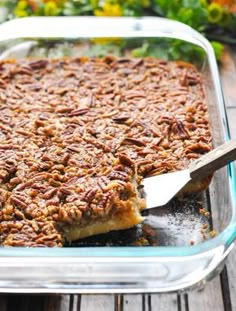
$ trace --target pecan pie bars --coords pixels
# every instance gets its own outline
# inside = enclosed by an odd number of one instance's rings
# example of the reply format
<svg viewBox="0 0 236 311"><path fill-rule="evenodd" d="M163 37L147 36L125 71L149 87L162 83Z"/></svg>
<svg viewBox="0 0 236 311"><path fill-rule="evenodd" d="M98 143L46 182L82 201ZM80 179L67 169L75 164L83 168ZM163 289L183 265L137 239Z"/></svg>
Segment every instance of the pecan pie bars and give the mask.
<svg viewBox="0 0 236 311"><path fill-rule="evenodd" d="M168 62L152 58L137 59L108 57L102 58L83 58L48 60L34 60L30 59L1 61L0 67L0 243L5 246L62 246L65 242L100 233L132 227L142 221L140 211L145 205L138 192L138 185L143 177L182 169L192 160L211 149L211 137L201 75L195 67L183 62Z"/></svg>

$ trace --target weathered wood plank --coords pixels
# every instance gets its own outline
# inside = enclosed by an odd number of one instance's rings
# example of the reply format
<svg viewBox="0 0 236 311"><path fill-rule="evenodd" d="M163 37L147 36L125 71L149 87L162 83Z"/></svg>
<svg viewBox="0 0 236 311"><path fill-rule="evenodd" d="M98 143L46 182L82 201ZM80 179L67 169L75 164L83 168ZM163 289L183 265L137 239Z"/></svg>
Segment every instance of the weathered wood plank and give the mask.
<svg viewBox="0 0 236 311"><path fill-rule="evenodd" d="M114 295L82 295L81 298L81 311L95 311L93 310L100 311L113 311L115 307L115 300Z"/></svg>
<svg viewBox="0 0 236 311"><path fill-rule="evenodd" d="M151 308L151 295L149 294L143 294L142 297L142 311L149 311L153 310Z"/></svg>
<svg viewBox="0 0 236 311"><path fill-rule="evenodd" d="M236 259L236 248L234 248L227 260L227 271L229 284L230 292L230 296L231 300L232 310L236 310L236 271L235 267ZM230 130L231 137L236 137L236 108L228 108L227 111L228 118ZM236 59L235 57L235 61L236 63ZM235 167L236 169L236 164Z"/></svg>
<svg viewBox="0 0 236 311"><path fill-rule="evenodd" d="M224 309L228 311L232 311L232 306L230 290L228 278L228 274L226 266L225 266L223 270L220 275L221 285L223 301L224 305Z"/></svg>
<svg viewBox="0 0 236 311"><path fill-rule="evenodd" d="M228 63L228 68L225 67L225 64L223 64L224 69L222 72L223 90L225 98L227 105L227 113L230 131L231 137L236 137L236 74L235 70L236 64L236 48L232 49L228 49L229 53L228 59L230 59ZM235 247L229 256L226 262L227 264L227 274L230 292L230 297L232 310L236 310L236 272L235 268L236 256L236 249ZM225 74L226 70L234 72L230 75ZM228 79L231 78L231 81ZM236 169L236 164L235 167Z"/></svg>
<svg viewBox="0 0 236 311"><path fill-rule="evenodd" d="M176 294L152 294L151 297L151 310L165 311L167 310L176 311L174 310L178 311L178 298ZM183 311L186 309L181 309L181 311Z"/></svg>
<svg viewBox="0 0 236 311"><path fill-rule="evenodd" d="M142 306L143 302L143 299L141 294L137 295L131 295L125 294L123 298L123 311L133 311L133 310L137 311L141 311L143 310Z"/></svg>
<svg viewBox="0 0 236 311"><path fill-rule="evenodd" d="M229 256L226 262L227 262L228 281L229 281L230 294L232 310L235 311L236 309L236 273L235 269L236 257L236 248L234 248L234 249Z"/></svg>
<svg viewBox="0 0 236 311"><path fill-rule="evenodd" d="M44 296L44 310L42 311L71 311L70 308L70 295L47 295L49 296Z"/></svg>
<svg viewBox="0 0 236 311"><path fill-rule="evenodd" d="M236 137L236 107L230 107L232 108L227 108L227 113L229 125L231 137ZM235 84L236 86L236 81ZM236 99L236 94L235 97Z"/></svg>
<svg viewBox="0 0 236 311"><path fill-rule="evenodd" d="M123 311L123 304L124 300L123 298L123 294L116 294L115 296L114 307L114 311Z"/></svg>
<svg viewBox="0 0 236 311"><path fill-rule="evenodd" d="M225 95L225 102L227 107L229 107L236 106L236 90L235 86L236 76L236 58L234 58L235 51L234 51L228 47L225 47L225 51L223 56L221 65L219 66L220 72L221 81L223 89L223 91Z"/></svg>
<svg viewBox="0 0 236 311"><path fill-rule="evenodd" d="M203 289L193 291L188 294L188 300L189 310L194 311L198 311L202 310L207 311L222 311L224 310L224 306L222 294L221 287L220 277L218 276L208 283L206 285Z"/></svg>
<svg viewBox="0 0 236 311"><path fill-rule="evenodd" d="M77 295L70 295L70 299L69 310L67 311L80 311L81 309L81 304L80 306L81 299L81 295L79 294Z"/></svg>

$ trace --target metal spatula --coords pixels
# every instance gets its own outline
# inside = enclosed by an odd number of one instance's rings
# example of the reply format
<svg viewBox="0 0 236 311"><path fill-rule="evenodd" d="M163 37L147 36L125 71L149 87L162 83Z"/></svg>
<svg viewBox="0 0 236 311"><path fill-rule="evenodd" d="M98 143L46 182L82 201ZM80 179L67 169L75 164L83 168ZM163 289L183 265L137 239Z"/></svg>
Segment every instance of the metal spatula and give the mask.
<svg viewBox="0 0 236 311"><path fill-rule="evenodd" d="M171 173L163 174L146 178L141 182L144 187L144 191L146 200L146 208L148 209L164 205L169 202L172 198L190 182L201 180L206 177L207 177L230 162L236 160L236 139L232 139L201 157L193 162L191 164L188 169Z"/></svg>

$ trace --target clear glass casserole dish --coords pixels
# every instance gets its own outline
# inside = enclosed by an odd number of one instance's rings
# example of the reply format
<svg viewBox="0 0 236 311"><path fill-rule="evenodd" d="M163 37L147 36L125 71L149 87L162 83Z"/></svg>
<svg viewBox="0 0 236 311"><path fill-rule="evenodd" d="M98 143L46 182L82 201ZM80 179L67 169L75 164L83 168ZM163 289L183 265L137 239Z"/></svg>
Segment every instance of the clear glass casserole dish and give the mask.
<svg viewBox="0 0 236 311"><path fill-rule="evenodd" d="M78 293L148 292L165 292L181 290L204 284L220 271L223 263L233 246L236 235L236 181L232 164L214 174L209 190L203 196L204 204L211 213L210 225L216 230L217 234L214 238L202 241L196 235L196 229L203 224L191 209L179 211L174 216L170 214L170 210L161 210L159 217L154 221L161 222L157 229L164 238L157 242L159 246L124 246L93 246L89 244L60 248L16 248L0 247L0 292L44 292ZM14 20L0 25L1 59L12 57L26 57L39 43L41 47L51 42L68 42L72 45L79 40L94 38L120 38L140 40L166 39L170 48L176 39L195 45L203 51L204 56L200 62L196 59L192 59L203 75L213 138L213 143L215 147L229 139L229 133L223 97L214 53L208 41L201 35L187 26L180 23L159 18L148 17L139 19L129 18L60 17L50 18L39 17ZM187 241L192 234L199 242L195 245L187 245ZM154 219L147 216L147 223ZM173 219L178 216L177 226ZM170 233L164 231L170 226ZM190 213L190 218L184 218ZM124 235L129 236L130 231ZM189 220L194 216L194 221Z"/></svg>

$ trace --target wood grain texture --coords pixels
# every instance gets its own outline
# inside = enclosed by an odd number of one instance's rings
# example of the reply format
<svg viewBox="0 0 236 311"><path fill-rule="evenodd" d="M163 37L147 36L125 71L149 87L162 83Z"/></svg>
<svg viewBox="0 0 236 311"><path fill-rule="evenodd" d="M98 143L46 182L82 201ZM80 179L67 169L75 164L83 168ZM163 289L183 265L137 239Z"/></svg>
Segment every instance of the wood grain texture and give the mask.
<svg viewBox="0 0 236 311"><path fill-rule="evenodd" d="M135 294L131 295L126 294L123 298L123 311L134 311L132 310L139 311L143 311L143 298L141 294L133 295Z"/></svg>
<svg viewBox="0 0 236 311"><path fill-rule="evenodd" d="M232 138L236 137L236 73L235 69L236 65L236 46L234 49L228 50L229 54L227 58L228 60L227 65L228 63L228 68L223 64L221 72L221 76L226 105L227 107L227 112L228 120L229 124L230 134ZM229 297L231 305L229 308L228 306L229 302L224 302L227 303L224 310L228 311L230 307L234 311L236 311L236 271L235 267L236 259L236 248L234 248L228 258L226 262L227 263L226 268L228 281L228 285L230 290L230 297ZM230 74L226 74L227 71L233 72ZM236 163L235 168L236 170Z"/></svg>
<svg viewBox="0 0 236 311"><path fill-rule="evenodd" d="M221 285L222 294L224 306L224 310L231 311L232 311L232 307L231 296L229 283L228 276L228 272L226 266L224 266L224 268L221 273L220 275Z"/></svg>
<svg viewBox="0 0 236 311"><path fill-rule="evenodd" d="M44 310L42 311L71 311L70 308L70 295L46 295L48 296L44 296Z"/></svg>
<svg viewBox="0 0 236 311"><path fill-rule="evenodd" d="M236 56L235 58L236 49L234 48L225 47L225 49L220 68L220 76L224 94L226 106L229 107L236 107L236 90L235 86L236 72Z"/></svg>
<svg viewBox="0 0 236 311"><path fill-rule="evenodd" d="M124 299L122 298L124 298L122 294L116 294L114 300L115 298L114 303L114 311L123 311L123 303Z"/></svg>
<svg viewBox="0 0 236 311"><path fill-rule="evenodd" d="M227 271L229 287L230 291L230 295L232 310L235 311L236 309L236 271L235 267L236 259L236 248L234 248L227 260ZM227 109L227 112L230 130L231 137L236 137L236 107L231 107ZM236 84L236 75L235 77L235 86ZM235 165L235 170L236 168L236 163ZM235 94L235 98L236 100L236 96Z"/></svg>
<svg viewBox="0 0 236 311"><path fill-rule="evenodd" d="M196 290L192 292L191 291L188 295L189 310L194 311L198 311L202 310L207 311L222 311L224 310L224 306L221 288L221 284L219 276L215 278L211 281L212 282L207 283L205 287L201 290ZM230 310L226 310L224 311L228 311Z"/></svg>
<svg viewBox="0 0 236 311"><path fill-rule="evenodd" d="M236 107L229 107L231 108L227 108L227 113L229 125L230 133L231 137L234 138L236 137ZM235 84L236 86L236 82L235 80ZM236 99L236 95L235 93L235 97Z"/></svg>
<svg viewBox="0 0 236 311"><path fill-rule="evenodd" d="M229 256L227 260L227 265L228 279L230 291L230 295L232 310L235 311L236 311L236 273L235 269L236 257L236 248L234 248L234 249Z"/></svg>
<svg viewBox="0 0 236 311"><path fill-rule="evenodd" d="M113 295L82 295L81 298L81 311L94 311L92 310L101 311L113 311L115 308L115 296Z"/></svg>
<svg viewBox="0 0 236 311"><path fill-rule="evenodd" d="M152 294L151 297L151 310L165 311L169 310L178 311L179 308L178 305L179 304L181 299L178 299L177 295L175 294ZM181 296L180 298L182 298Z"/></svg>

